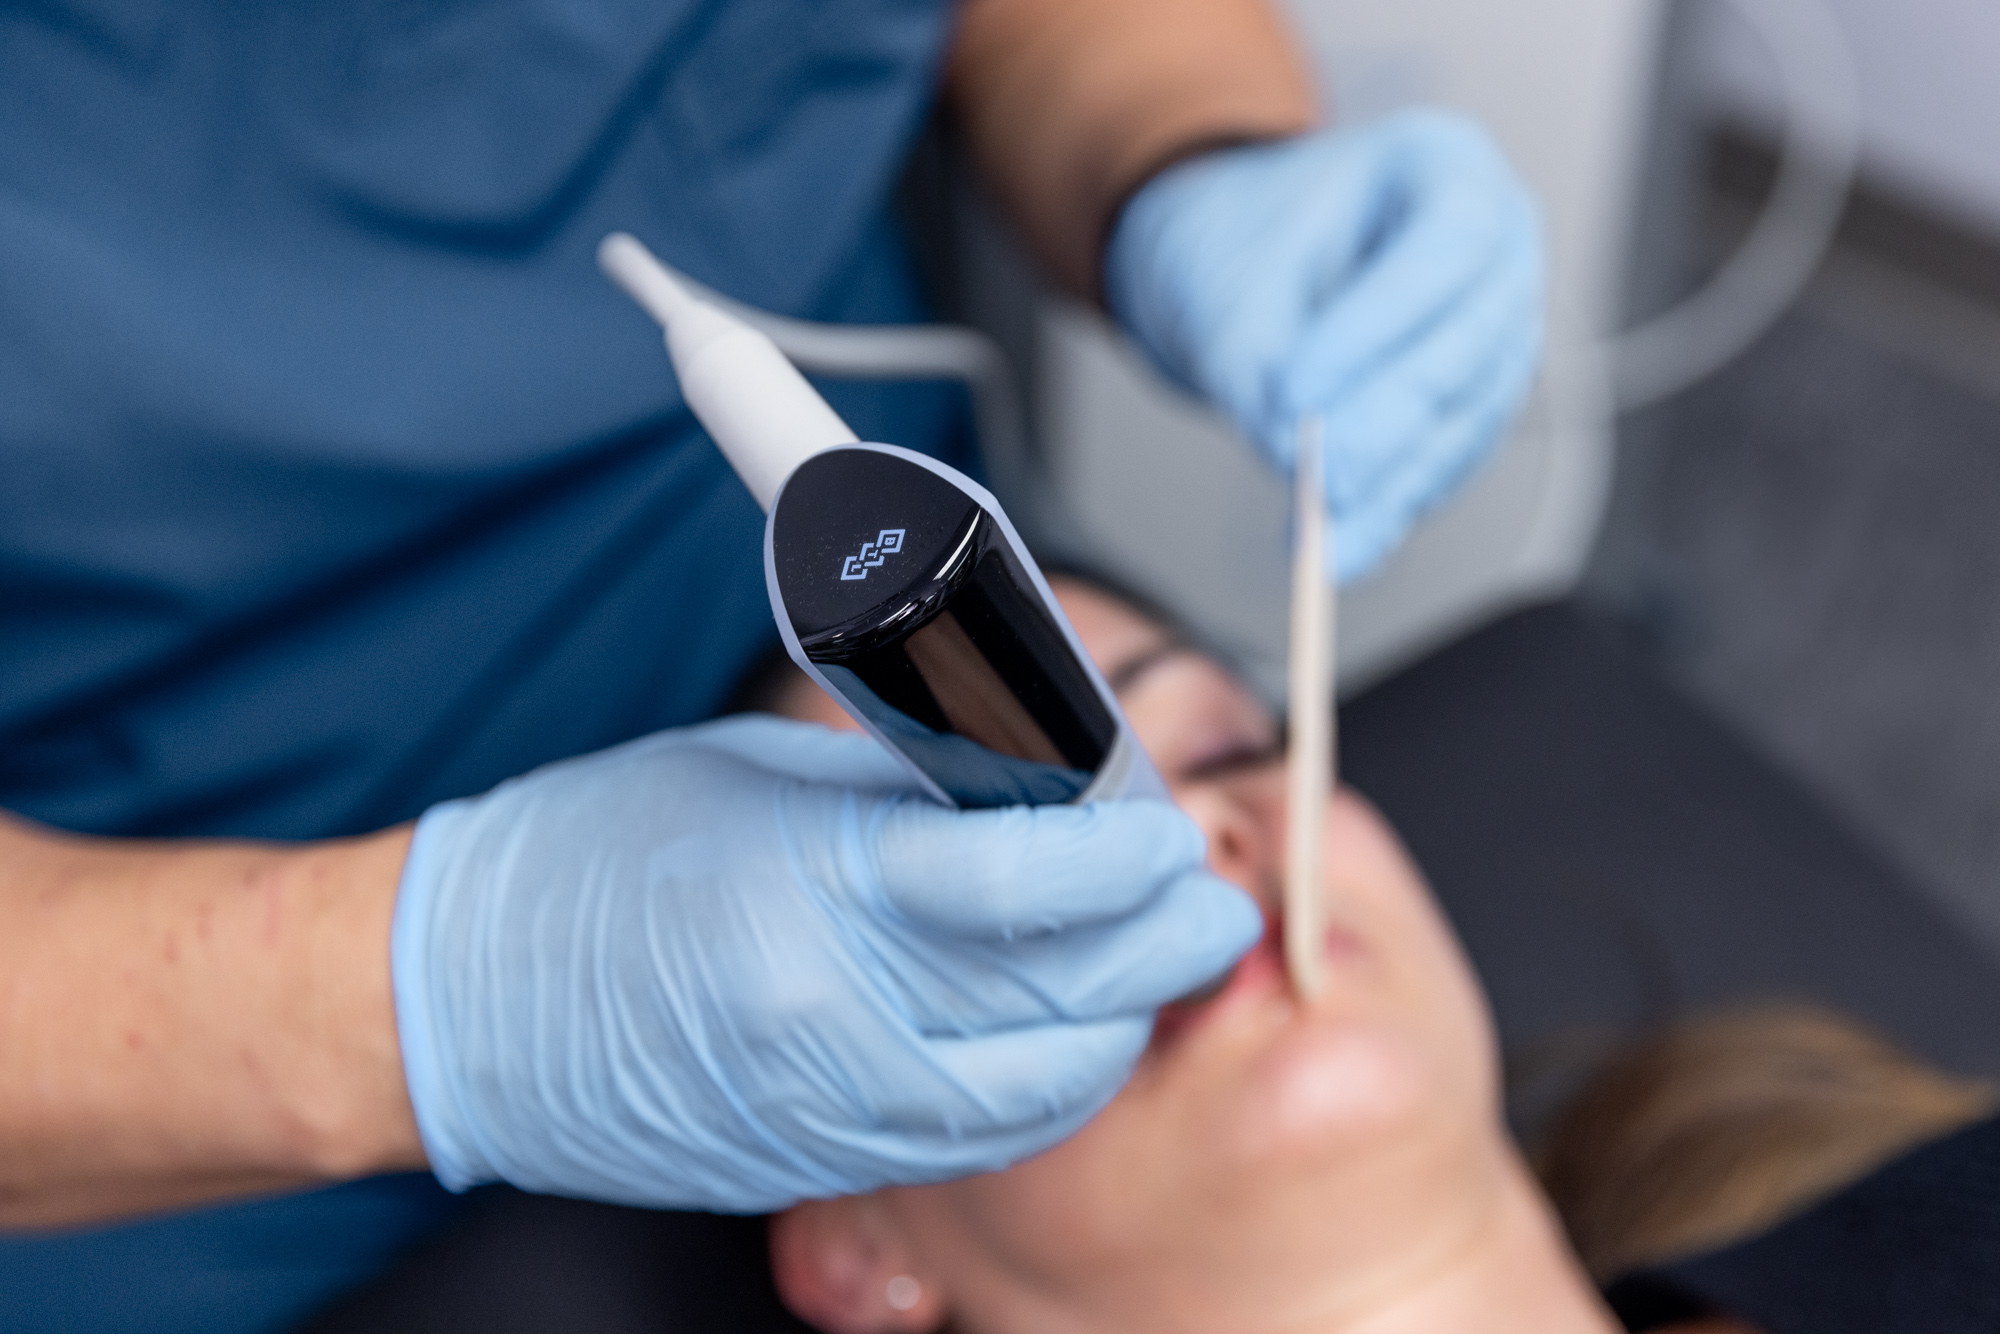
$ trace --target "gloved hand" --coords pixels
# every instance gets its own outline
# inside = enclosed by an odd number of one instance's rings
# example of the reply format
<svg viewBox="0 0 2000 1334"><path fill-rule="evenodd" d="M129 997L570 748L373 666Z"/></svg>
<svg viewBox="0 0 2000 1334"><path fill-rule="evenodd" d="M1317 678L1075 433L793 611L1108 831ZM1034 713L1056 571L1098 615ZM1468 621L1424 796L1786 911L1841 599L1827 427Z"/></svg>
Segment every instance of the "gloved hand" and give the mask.
<svg viewBox="0 0 2000 1334"><path fill-rule="evenodd" d="M1466 120L1436 112L1413 112L1357 129L1329 129L1274 143L1218 150L1174 166L1142 186L1120 215L1105 256L1106 295L1113 314L1168 375L1221 407L1274 464L1290 472L1300 418L1317 413L1324 418L1327 492L1342 579L1365 573L1393 551L1417 516L1451 490L1497 443L1532 380L1543 333L1543 266L1537 207L1486 134Z"/></svg>
<svg viewBox="0 0 2000 1334"><path fill-rule="evenodd" d="M438 805L420 820L401 882L391 941L395 1000L409 1090L434 1172L453 1189L500 1179L530 1190L647 1205L742 1211L1000 1168L1064 1139L1114 1095L1149 1037L1153 1009L1217 976L1259 937L1262 919L1247 896L1202 870L1203 840L1193 823L1162 802L958 813L913 796L901 767L871 738L769 718L740 718L651 736L507 782L486 795Z"/></svg>

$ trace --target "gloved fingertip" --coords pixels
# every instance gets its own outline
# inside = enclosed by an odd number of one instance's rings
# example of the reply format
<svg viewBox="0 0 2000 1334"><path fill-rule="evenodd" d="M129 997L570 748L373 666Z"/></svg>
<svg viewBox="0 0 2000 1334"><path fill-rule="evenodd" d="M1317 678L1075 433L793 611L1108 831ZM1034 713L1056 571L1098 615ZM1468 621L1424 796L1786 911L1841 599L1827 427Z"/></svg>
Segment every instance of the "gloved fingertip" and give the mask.
<svg viewBox="0 0 2000 1334"><path fill-rule="evenodd" d="M1177 878L1163 893L1154 911L1173 919L1173 934L1156 938L1155 948L1183 959L1187 978L1176 983L1172 994L1179 994L1189 980L1197 983L1232 965L1262 937L1267 922L1256 900L1242 888L1202 867Z"/></svg>
<svg viewBox="0 0 2000 1334"><path fill-rule="evenodd" d="M1186 876L1168 895L1184 917L1178 946L1162 947L1162 954L1172 956L1176 968L1162 971L1157 980L1166 984L1144 1002L1148 1010L1214 985L1225 977L1264 936L1268 923L1258 903L1241 888L1203 870Z"/></svg>
<svg viewBox="0 0 2000 1334"><path fill-rule="evenodd" d="M1406 532L1406 525L1385 523L1377 516L1369 515L1343 522L1337 529L1328 551L1329 573L1342 587L1373 575L1388 561Z"/></svg>
<svg viewBox="0 0 2000 1334"><path fill-rule="evenodd" d="M1208 890L1204 927L1217 955L1232 964L1260 941L1266 928L1265 916L1254 898L1238 886L1206 871L1193 873L1190 879L1205 883Z"/></svg>
<svg viewBox="0 0 2000 1334"><path fill-rule="evenodd" d="M1100 809L1108 813L1115 813L1117 818L1131 821L1171 844L1178 856L1199 859L1205 855L1206 839L1197 821L1179 808L1162 800L1124 800L1100 803Z"/></svg>

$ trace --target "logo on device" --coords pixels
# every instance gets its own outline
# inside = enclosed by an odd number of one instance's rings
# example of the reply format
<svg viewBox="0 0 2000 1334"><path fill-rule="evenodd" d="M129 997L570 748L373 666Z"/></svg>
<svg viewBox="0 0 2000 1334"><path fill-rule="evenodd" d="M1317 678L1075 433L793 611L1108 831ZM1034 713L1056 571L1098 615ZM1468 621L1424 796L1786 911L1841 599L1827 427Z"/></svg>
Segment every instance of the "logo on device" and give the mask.
<svg viewBox="0 0 2000 1334"><path fill-rule="evenodd" d="M901 551L906 529L886 529L880 531L874 542L864 542L858 555L846 556L841 570L840 579L846 581L865 579L869 570L884 565L886 556Z"/></svg>

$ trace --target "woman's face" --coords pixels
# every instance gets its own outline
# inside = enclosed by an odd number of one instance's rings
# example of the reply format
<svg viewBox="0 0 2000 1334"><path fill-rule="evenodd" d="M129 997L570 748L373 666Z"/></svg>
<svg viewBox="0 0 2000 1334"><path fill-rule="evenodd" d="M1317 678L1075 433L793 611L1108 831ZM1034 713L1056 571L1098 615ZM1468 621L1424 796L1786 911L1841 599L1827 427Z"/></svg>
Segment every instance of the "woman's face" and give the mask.
<svg viewBox="0 0 2000 1334"><path fill-rule="evenodd" d="M1515 1164L1500 1128L1493 1039L1482 1000L1453 939L1392 832L1360 798L1343 791L1327 810L1328 988L1310 1007L1293 995L1282 967L1277 924L1285 810L1278 730L1266 710L1225 672L1122 604L1085 585L1057 582L1060 599L1182 806L1208 833L1212 868L1259 899L1272 926L1216 997L1169 1008L1129 1085L1073 1139L1008 1170L941 1185L801 1206L774 1225L774 1272L794 1309L828 1330L929 1330L948 1317L962 1330L1278 1330L1312 1326L1366 1306L1372 1287L1411 1277L1411 1267L1446 1263ZM887 1275L917 1280L897 1290L905 1310L879 1296Z"/></svg>

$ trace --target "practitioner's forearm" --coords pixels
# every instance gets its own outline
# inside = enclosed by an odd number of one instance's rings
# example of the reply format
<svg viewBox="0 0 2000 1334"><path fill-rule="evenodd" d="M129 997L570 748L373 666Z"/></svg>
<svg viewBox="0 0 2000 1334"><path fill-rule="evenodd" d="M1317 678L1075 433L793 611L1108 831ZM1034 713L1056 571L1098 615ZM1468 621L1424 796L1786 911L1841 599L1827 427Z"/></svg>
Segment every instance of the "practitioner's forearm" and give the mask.
<svg viewBox="0 0 2000 1334"><path fill-rule="evenodd" d="M310 845L81 839L0 817L0 1228L87 1222L213 1199L422 1165L422 1154L403 1081L390 988L388 926L409 830Z"/></svg>
<svg viewBox="0 0 2000 1334"><path fill-rule="evenodd" d="M1310 78L1281 15L1268 0L969 0L961 9L946 85L947 102L958 115L983 172L1045 266L1071 291L1094 298L1102 247L1116 210L1145 179L1177 158L1204 147L1295 133L1312 125L1316 107Z"/></svg>

